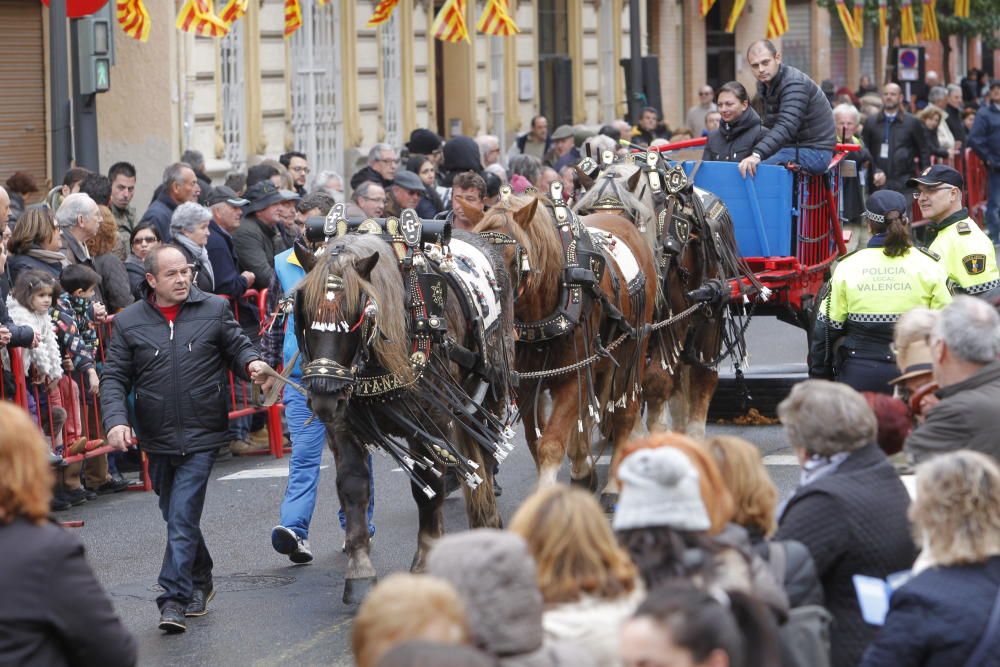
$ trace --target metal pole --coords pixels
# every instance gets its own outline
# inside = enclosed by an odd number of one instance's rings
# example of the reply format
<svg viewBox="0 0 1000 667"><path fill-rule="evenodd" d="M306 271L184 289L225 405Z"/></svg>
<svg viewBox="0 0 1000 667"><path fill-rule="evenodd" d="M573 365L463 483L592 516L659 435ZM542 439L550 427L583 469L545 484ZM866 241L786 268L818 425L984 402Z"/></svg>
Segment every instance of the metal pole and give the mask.
<svg viewBox="0 0 1000 667"><path fill-rule="evenodd" d="M69 80L67 61L66 0L50 0L49 8L50 26L50 93L52 132L50 144L52 184L61 184L66 172L70 168L71 150Z"/></svg>
<svg viewBox="0 0 1000 667"><path fill-rule="evenodd" d="M637 125L642 107L642 84L643 74L641 50L641 33L640 0L629 0L630 59L631 90L629 92L629 111L633 123Z"/></svg>
<svg viewBox="0 0 1000 667"><path fill-rule="evenodd" d="M81 95L79 89L81 63L77 57L80 32L86 25L79 19L70 19L71 52L73 73L73 108L72 113L74 131L73 135L75 147L74 153L76 166L83 167L94 172L100 172L96 94Z"/></svg>

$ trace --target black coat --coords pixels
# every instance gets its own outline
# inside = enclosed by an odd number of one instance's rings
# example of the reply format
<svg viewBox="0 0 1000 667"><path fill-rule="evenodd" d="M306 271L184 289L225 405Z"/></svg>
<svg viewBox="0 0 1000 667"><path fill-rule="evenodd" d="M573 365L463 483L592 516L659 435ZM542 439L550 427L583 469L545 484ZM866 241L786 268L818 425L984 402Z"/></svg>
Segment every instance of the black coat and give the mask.
<svg viewBox="0 0 1000 667"><path fill-rule="evenodd" d="M350 180L351 189L355 189L363 182L368 181L373 182L387 189L392 185L392 181L384 179L380 173L375 170L370 166L366 166L354 174Z"/></svg>
<svg viewBox="0 0 1000 667"><path fill-rule="evenodd" d="M11 339L7 346L12 348L17 347L29 347L33 344L34 336L33 329L29 326L19 325L15 325L10 317L5 298L0 301L0 326L6 327L11 332Z"/></svg>
<svg viewBox="0 0 1000 667"><path fill-rule="evenodd" d="M214 219L209 224L210 233L206 247L215 277L215 293L237 298L243 295L248 286L246 279L242 276L238 264L238 260L232 236L218 225Z"/></svg>
<svg viewBox="0 0 1000 667"><path fill-rule="evenodd" d="M797 540L809 548L824 590L826 606L835 619L831 637L832 667L854 667L875 635L875 629L862 619L852 580L853 575L860 574L881 578L910 568L916 556L906 512L910 501L906 490L893 468L877 445L871 444L851 453L835 472L797 489L782 514L775 540Z"/></svg>
<svg viewBox="0 0 1000 667"><path fill-rule="evenodd" d="M816 572L815 564L809 551L803 544L793 540L780 541L766 540L760 530L748 529L752 551L771 566L776 579L783 587L788 598L790 608L812 605L823 605L824 599L822 587ZM772 563L772 552L777 550L783 551L784 571L779 573L775 569L777 563Z"/></svg>
<svg viewBox="0 0 1000 667"><path fill-rule="evenodd" d="M147 221L155 224L159 232L163 243L167 243L173 238L170 229L170 222L174 211L179 204L173 200L166 191L161 188L158 194L140 220L140 224Z"/></svg>
<svg viewBox="0 0 1000 667"><path fill-rule="evenodd" d="M718 129L711 131L708 136L702 159L706 161L723 161L738 162L749 156L753 149L764 133L760 118L756 111L749 106L746 111L742 114L732 123L721 121Z"/></svg>
<svg viewBox="0 0 1000 667"><path fill-rule="evenodd" d="M781 64L778 73L770 86L757 83L758 96L762 99L764 106L763 125L769 130L756 145L755 151L765 160L773 155L781 148L794 146L819 149L832 150L835 143L836 130L829 102L817 84L801 71L789 65Z"/></svg>
<svg viewBox="0 0 1000 667"><path fill-rule="evenodd" d="M105 430L129 423L126 399L130 390L135 389L135 427L143 451L161 454L185 454L216 449L229 440L229 428L225 370L229 369L239 377L249 381L246 365L260 357L235 320L227 301L192 287L172 326L150 300L148 287L146 297L130 306L115 317L100 394Z"/></svg>
<svg viewBox="0 0 1000 667"><path fill-rule="evenodd" d="M255 273L255 279L253 287L259 290L269 287L274 276L274 257L279 251L279 245L281 241L277 229L264 224L252 214L245 217L232 235L234 246L239 262L239 270L247 270Z"/></svg>
<svg viewBox="0 0 1000 667"><path fill-rule="evenodd" d="M960 142L964 145L967 138L967 132L964 124L962 120L962 110L955 108L949 104L946 108L947 117L942 122L946 122L956 142Z"/></svg>
<svg viewBox="0 0 1000 667"><path fill-rule="evenodd" d="M18 276L21 272L31 270L37 270L50 275L58 280L62 270L62 264L59 262L47 262L29 255L12 255L8 257L7 270L11 285L15 284Z"/></svg>
<svg viewBox="0 0 1000 667"><path fill-rule="evenodd" d="M860 667L960 667L965 665L983 634L1000 585L1000 556L993 556L984 564L931 568L922 572L892 594L888 616L876 639L864 654ZM985 664L995 666L1000 665L1000 638L994 636L992 661Z"/></svg>
<svg viewBox="0 0 1000 667"><path fill-rule="evenodd" d="M141 288L146 282L145 278L146 274L144 266L135 255L131 254L124 264L128 276L130 293L135 300L141 298Z"/></svg>
<svg viewBox="0 0 1000 667"><path fill-rule="evenodd" d="M93 257L94 268L101 277L101 286L108 313L115 313L131 304L134 300L127 270L121 259L111 251L102 255Z"/></svg>
<svg viewBox="0 0 1000 667"><path fill-rule="evenodd" d="M866 122L862 132L862 140L873 156L873 165L886 174L885 189L903 192L907 191L906 181L918 172L930 165L929 152L923 125L917 118L900 110L891 124L889 135L888 158L881 157L881 147L885 139L886 119L884 112Z"/></svg>
<svg viewBox="0 0 1000 667"><path fill-rule="evenodd" d="M949 150L941 148L937 132L936 130L930 130L927 126L922 123L923 127L925 141L927 145L929 155L941 158L946 158L950 157Z"/></svg>
<svg viewBox="0 0 1000 667"><path fill-rule="evenodd" d="M0 592L0 665L16 665L20 667L55 667L66 666L127 667L137 663L137 642L115 613L110 600L87 563L83 546L76 536L53 523L38 525L19 518L6 525L0 524Z"/></svg>

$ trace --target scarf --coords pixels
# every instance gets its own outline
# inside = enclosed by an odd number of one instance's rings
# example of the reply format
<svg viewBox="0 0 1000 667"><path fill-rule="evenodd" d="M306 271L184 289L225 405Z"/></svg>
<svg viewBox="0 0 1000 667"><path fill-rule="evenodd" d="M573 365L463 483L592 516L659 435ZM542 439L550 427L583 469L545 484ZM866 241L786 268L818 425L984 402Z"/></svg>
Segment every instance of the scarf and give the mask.
<svg viewBox="0 0 1000 667"><path fill-rule="evenodd" d="M41 375L48 376L50 380L59 380L63 375L62 358L51 321L49 313L39 314L34 313L25 308L12 297L8 297L7 302L10 317L15 324L22 326L29 326L34 332L41 333L41 342L37 348L28 348L23 350L22 354L25 361L25 373L34 365Z"/></svg>
<svg viewBox="0 0 1000 667"><path fill-rule="evenodd" d="M206 248L197 244L182 234L175 234L174 241L184 247L193 257L198 265L199 271L203 270L209 277L211 284L211 289L214 289L215 285L214 272Z"/></svg>
<svg viewBox="0 0 1000 667"><path fill-rule="evenodd" d="M829 457L815 456L811 457L803 464L800 479L796 489L802 488L836 472L839 467L849 456L851 452L841 452ZM776 512L776 517L780 520L791 497L780 502Z"/></svg>
<svg viewBox="0 0 1000 667"><path fill-rule="evenodd" d="M68 266L69 262L65 255L61 252L41 249L36 246L32 246L26 253L27 256L32 257L48 264L57 263L62 267Z"/></svg>

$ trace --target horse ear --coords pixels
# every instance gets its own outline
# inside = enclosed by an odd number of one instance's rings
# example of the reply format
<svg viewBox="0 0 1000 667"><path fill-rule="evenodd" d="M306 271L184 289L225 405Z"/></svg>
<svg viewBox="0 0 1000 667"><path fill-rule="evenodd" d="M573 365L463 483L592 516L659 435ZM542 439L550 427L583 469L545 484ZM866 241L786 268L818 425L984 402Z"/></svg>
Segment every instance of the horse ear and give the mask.
<svg viewBox="0 0 1000 667"><path fill-rule="evenodd" d="M481 221L484 216L484 211L478 208L469 205L460 199L453 199L453 203L459 206L470 223L470 227L474 227Z"/></svg>
<svg viewBox="0 0 1000 667"><path fill-rule="evenodd" d="M353 263L355 268L362 279L368 280L372 271L378 262L379 258L379 253L375 252L368 256L369 257L355 259Z"/></svg>
<svg viewBox="0 0 1000 667"><path fill-rule="evenodd" d="M526 228L532 219L534 218L538 203L538 199L533 197L530 202L513 213L514 219L521 228Z"/></svg>
<svg viewBox="0 0 1000 667"><path fill-rule="evenodd" d="M315 255L300 239L296 239L294 243L293 250L295 256L299 263L308 274L317 263L317 259Z"/></svg>
<svg viewBox="0 0 1000 667"><path fill-rule="evenodd" d="M642 168L636 170L632 176L628 179L627 183L627 187L630 192L634 192L643 173Z"/></svg>

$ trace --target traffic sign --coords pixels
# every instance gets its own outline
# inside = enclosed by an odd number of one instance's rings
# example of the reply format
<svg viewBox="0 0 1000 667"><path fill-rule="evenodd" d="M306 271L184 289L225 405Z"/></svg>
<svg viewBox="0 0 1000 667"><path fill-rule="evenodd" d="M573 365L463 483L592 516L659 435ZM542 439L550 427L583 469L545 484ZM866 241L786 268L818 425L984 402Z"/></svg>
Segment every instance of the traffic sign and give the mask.
<svg viewBox="0 0 1000 667"><path fill-rule="evenodd" d="M109 0L66 0L67 17L72 18L80 18L95 13L107 4ZM42 0L43 4L47 7L49 6L49 0Z"/></svg>

